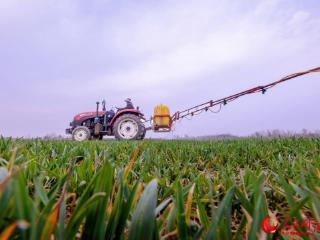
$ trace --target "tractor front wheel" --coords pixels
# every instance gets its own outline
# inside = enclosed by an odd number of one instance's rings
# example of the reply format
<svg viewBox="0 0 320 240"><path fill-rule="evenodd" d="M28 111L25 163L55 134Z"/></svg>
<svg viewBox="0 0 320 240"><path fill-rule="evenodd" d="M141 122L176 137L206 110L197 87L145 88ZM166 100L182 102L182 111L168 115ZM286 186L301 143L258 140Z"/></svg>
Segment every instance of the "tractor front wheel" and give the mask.
<svg viewBox="0 0 320 240"><path fill-rule="evenodd" d="M89 140L91 135L90 132L90 131L87 127L83 126L79 126L75 128L72 132L72 136L73 140L80 141Z"/></svg>
<svg viewBox="0 0 320 240"><path fill-rule="evenodd" d="M145 128L139 117L133 114L125 114L116 119L116 120L113 127L113 131L116 138L116 139L123 140L138 140L143 138L141 138L144 134Z"/></svg>

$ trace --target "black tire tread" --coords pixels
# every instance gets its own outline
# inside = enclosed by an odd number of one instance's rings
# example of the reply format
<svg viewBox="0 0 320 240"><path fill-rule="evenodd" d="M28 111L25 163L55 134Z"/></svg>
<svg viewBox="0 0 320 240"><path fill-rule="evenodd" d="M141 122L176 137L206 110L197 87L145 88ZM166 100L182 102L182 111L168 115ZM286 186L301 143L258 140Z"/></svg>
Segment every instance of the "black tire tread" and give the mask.
<svg viewBox="0 0 320 240"><path fill-rule="evenodd" d="M144 126L143 125L144 128L142 132L141 130L141 134L138 138L138 140L143 140L146 134L146 130Z"/></svg>

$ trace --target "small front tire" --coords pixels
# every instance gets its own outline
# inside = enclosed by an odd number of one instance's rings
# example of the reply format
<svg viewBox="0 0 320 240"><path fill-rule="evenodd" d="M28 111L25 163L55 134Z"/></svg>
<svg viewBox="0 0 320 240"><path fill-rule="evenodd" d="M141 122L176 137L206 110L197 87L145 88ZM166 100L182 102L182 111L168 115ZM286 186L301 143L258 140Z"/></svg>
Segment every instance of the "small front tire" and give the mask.
<svg viewBox="0 0 320 240"><path fill-rule="evenodd" d="M90 132L90 131L87 127L83 126L79 126L75 128L72 132L72 136L73 140L78 141L82 141L89 140L91 135Z"/></svg>

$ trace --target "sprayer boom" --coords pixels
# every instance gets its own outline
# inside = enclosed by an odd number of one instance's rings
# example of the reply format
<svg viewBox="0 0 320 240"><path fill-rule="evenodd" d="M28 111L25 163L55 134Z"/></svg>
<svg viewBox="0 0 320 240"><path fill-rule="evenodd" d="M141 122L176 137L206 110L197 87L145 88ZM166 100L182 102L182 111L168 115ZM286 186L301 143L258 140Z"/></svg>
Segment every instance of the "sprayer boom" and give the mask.
<svg viewBox="0 0 320 240"><path fill-rule="evenodd" d="M292 79L311 73L320 73L320 67L317 68L312 69L305 71L299 72L288 75L276 81L266 85L256 87L240 92L233 95L216 100L212 100L181 111L178 111L171 116L168 116L169 109L163 116L157 112L158 106L156 107L153 119L166 118L164 121L168 124L166 126L156 127L153 128L154 131L170 131L173 123L178 120L184 118L188 116L192 116L200 114L203 112L207 112L208 110L212 112L212 108L216 106L220 106L216 113L220 111L222 107L230 102L235 100L240 97L251 94L260 92L263 94L269 89L279 84Z"/></svg>

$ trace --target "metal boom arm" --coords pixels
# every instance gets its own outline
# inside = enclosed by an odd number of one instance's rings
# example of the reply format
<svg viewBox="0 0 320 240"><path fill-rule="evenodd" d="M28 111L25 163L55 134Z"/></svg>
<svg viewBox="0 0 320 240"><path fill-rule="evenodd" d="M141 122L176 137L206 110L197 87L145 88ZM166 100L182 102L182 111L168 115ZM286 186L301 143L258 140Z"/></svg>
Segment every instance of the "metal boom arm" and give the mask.
<svg viewBox="0 0 320 240"><path fill-rule="evenodd" d="M236 100L236 99L245 95L261 92L264 94L267 90L279 84L297 77L311 73L319 73L320 71L320 67L319 67L317 68L316 68L305 71L294 73L284 77L279 80L266 85L260 86L255 87L239 93L223 98L216 100L212 100L184 110L183 111L179 111L173 114L171 118L173 122L188 116L192 116L197 115L203 112L203 111L207 111L211 108L215 106L220 105L220 106L225 105L230 102Z"/></svg>

